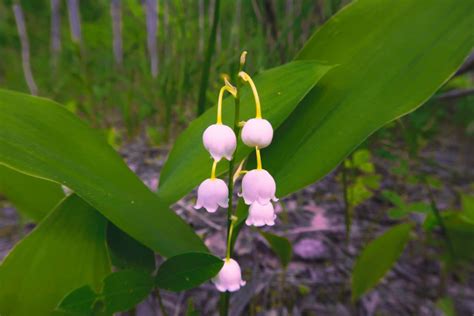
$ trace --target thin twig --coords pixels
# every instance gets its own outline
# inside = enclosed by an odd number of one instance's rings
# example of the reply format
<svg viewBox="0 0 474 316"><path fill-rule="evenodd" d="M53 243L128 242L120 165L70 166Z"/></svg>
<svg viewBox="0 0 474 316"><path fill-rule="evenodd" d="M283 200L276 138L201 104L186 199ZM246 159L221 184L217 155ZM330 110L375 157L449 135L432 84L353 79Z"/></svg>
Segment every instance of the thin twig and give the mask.
<svg viewBox="0 0 474 316"><path fill-rule="evenodd" d="M474 94L474 88L470 88L472 89L458 89L452 90L448 92L442 94L438 96L438 99L442 100L455 99L467 96L473 94Z"/></svg>

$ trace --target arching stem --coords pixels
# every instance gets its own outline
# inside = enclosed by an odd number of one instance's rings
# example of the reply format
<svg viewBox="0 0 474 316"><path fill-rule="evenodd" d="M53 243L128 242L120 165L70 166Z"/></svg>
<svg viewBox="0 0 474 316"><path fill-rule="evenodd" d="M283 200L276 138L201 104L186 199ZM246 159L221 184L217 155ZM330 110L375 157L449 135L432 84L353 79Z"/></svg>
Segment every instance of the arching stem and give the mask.
<svg viewBox="0 0 474 316"><path fill-rule="evenodd" d="M262 118L261 107L260 100L258 94L257 89L253 81L249 75L245 72L244 71L240 71L239 73L239 77L240 77L246 82L248 82L251 87L254 97L255 101L256 111L256 118Z"/></svg>

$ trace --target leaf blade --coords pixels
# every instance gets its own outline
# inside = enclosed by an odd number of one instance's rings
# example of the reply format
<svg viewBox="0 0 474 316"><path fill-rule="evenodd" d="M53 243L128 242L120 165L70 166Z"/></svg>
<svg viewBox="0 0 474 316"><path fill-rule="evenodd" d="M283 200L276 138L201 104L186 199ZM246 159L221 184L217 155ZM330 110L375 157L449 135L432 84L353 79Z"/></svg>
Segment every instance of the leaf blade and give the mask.
<svg viewBox="0 0 474 316"><path fill-rule="evenodd" d="M259 230L259 233L267 240L270 245L272 249L278 257L283 266L283 267L287 267L292 257L292 246L290 242L287 238Z"/></svg>
<svg viewBox="0 0 474 316"><path fill-rule="evenodd" d="M284 196L318 180L333 169L368 136L387 123L414 110L428 99L460 66L474 45L472 33L474 20L474 3L468 0L430 1L398 1L396 6L389 0L366 0L354 2L338 13L316 32L299 54L296 59L316 59L339 65L319 82L298 106L288 119L275 133L275 142L265 150L267 168L276 178L278 195Z"/></svg>
<svg viewBox="0 0 474 316"><path fill-rule="evenodd" d="M101 279L110 272L110 265L105 244L105 230L106 220L90 206L74 194L64 199L62 203L41 222L39 226L19 243L15 247L6 258L0 267L0 278L2 282L0 289L0 314L11 315L47 315L54 309L62 298L73 289L88 284L96 288L100 286Z"/></svg>
<svg viewBox="0 0 474 316"><path fill-rule="evenodd" d="M16 170L32 176L49 180L66 185L99 211L117 226L142 243L165 256L170 256L180 253L192 251L208 251L202 241L183 220L175 214L130 171L121 158L106 142L101 135L54 101L0 89L0 163Z"/></svg>
<svg viewBox="0 0 474 316"><path fill-rule="evenodd" d="M215 276L220 270L224 264L223 260L207 253L188 253L175 256L168 259L159 267L155 281L157 286L164 289L174 291L180 291L190 289L197 286Z"/></svg>
<svg viewBox="0 0 474 316"><path fill-rule="evenodd" d="M359 298L367 291L377 284L394 263L400 256L409 238L412 226L409 224L400 224L391 228L367 245L356 260L352 274L352 299L353 301Z"/></svg>
<svg viewBox="0 0 474 316"><path fill-rule="evenodd" d="M113 273L106 277L103 282L104 283L102 295L104 299L106 312L112 313L129 310L148 296L153 287L153 279L148 273L138 270L129 269Z"/></svg>
<svg viewBox="0 0 474 316"><path fill-rule="evenodd" d="M64 194L60 186L56 183L28 176L7 167L0 165L0 192L6 196L20 213L36 222L41 220L64 198Z"/></svg>

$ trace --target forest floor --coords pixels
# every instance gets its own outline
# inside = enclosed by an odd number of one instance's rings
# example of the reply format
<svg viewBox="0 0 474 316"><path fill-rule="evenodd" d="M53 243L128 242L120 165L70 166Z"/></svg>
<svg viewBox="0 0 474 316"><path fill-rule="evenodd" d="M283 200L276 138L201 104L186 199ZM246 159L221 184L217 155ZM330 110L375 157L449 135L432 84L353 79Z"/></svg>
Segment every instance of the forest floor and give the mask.
<svg viewBox="0 0 474 316"><path fill-rule="evenodd" d="M265 230L287 237L293 244L294 256L286 271L282 269L277 258L268 247L265 241L256 231L245 226L236 245L235 256L242 268L247 285L231 297L231 315L365 315L442 315L436 304L440 297L452 297L458 315L474 315L474 266L468 266L462 274L441 276L441 268L439 258L440 247L426 245L426 233L417 225L416 233L407 246L401 258L378 286L367 294L357 304L350 304L350 277L354 262L363 246L398 222L387 217L387 210L393 206L380 195L383 189L397 192L410 202L428 201L428 192L419 184L408 184L391 171L400 165L398 161L373 157L377 173L381 175L381 187L374 196L357 207L354 213L350 242L346 242L345 231L343 189L336 170L323 179L299 192L283 198L277 208L278 220L276 225ZM441 187L436 189L436 201L440 210L459 208L459 193L471 190L474 177L473 158L468 139L459 138L447 130L423 150L421 156L436 161L436 166L423 165L419 171L436 177L442 182ZM194 227L197 232L204 237L207 245L217 256L225 256L226 215L223 211L213 214L193 209L195 198L194 192L173 206L174 210ZM129 165L152 189L156 188L159 172L168 151L164 149L150 149L144 142L140 141L124 147L122 154ZM219 295L212 284L208 282L197 289L178 294L167 292L162 293L165 307L170 315L184 315L190 299L202 315L213 315L217 309ZM14 244L20 240L19 220L14 209L5 202L0 209L0 261ZM160 315L157 299L150 297L135 310L137 315ZM423 220L423 216L414 214L410 219L420 225ZM24 228L29 231L34 227L31 223Z"/></svg>

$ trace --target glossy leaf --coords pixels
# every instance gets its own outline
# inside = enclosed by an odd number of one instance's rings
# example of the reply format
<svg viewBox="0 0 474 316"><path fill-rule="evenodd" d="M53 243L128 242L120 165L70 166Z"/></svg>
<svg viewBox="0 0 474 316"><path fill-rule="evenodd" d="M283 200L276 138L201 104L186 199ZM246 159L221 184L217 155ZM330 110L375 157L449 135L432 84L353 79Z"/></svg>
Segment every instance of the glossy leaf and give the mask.
<svg viewBox="0 0 474 316"><path fill-rule="evenodd" d="M291 260L292 256L292 246L290 242L287 238L283 237L263 231L259 231L261 235L265 238L270 245L271 248L279 258L284 268L288 265Z"/></svg>
<svg viewBox="0 0 474 316"><path fill-rule="evenodd" d="M103 277L109 273L110 265L105 242L105 234L106 220L94 209L76 195L72 195L63 200L61 204L44 219L32 232L13 248L0 267L0 314L12 316L19 315L49 315L66 294L77 288L88 284L96 289L100 286Z"/></svg>
<svg viewBox="0 0 474 316"><path fill-rule="evenodd" d="M20 173L4 166L0 165L0 194L4 195L16 208L21 214L37 222L43 219L65 196L61 188L57 183L36 178Z"/></svg>
<svg viewBox="0 0 474 316"><path fill-rule="evenodd" d="M116 267L120 269L134 269L141 270L152 273L155 268L155 256L153 251L138 242L111 223L108 223L107 230L107 243L112 263Z"/></svg>
<svg viewBox="0 0 474 316"><path fill-rule="evenodd" d="M174 202L189 192L202 181L210 176L212 161L209 154L202 145L202 135L205 129L216 121L216 105L190 124L177 140L161 173L158 195L169 203ZM286 118L307 93L332 67L313 61L298 61L265 71L253 79L258 89L264 117L269 120L274 128L278 127ZM246 120L255 116L255 108L253 96L247 84L241 88L241 101L240 120ZM223 123L232 127L234 114L234 101L232 97L227 97L223 103ZM235 156L238 162L245 157L252 149L240 143ZM224 161L218 165L218 173L221 174L228 169L228 163Z"/></svg>
<svg viewBox="0 0 474 316"><path fill-rule="evenodd" d="M50 100L4 90L0 90L0 163L30 175L50 180L66 185L121 229L140 242L163 255L168 256L191 251L208 251L199 237L175 214L156 197L125 164L119 155L112 149L98 132L90 128L62 106Z"/></svg>
<svg viewBox="0 0 474 316"><path fill-rule="evenodd" d="M187 253L172 257L165 261L159 268L156 277L156 285L160 288L172 291L181 291L193 288L217 275L224 263L222 259L206 253Z"/></svg>
<svg viewBox="0 0 474 316"><path fill-rule="evenodd" d="M353 2L334 16L316 32L297 56L298 60L315 59L338 65L317 84L276 132L273 144L265 149L264 160L265 167L275 176L278 196L284 196L316 181L332 170L367 137L387 123L416 109L434 94L455 72L473 48L474 42L474 0L402 0L394 2L390 0L362 0Z"/></svg>
<svg viewBox="0 0 474 316"><path fill-rule="evenodd" d="M107 313L112 313L129 310L146 298L153 288L153 279L148 273L138 270L124 270L110 274L103 281L104 284L102 294L103 299L105 303L105 309Z"/></svg>
<svg viewBox="0 0 474 316"><path fill-rule="evenodd" d="M98 294L89 286L83 286L73 291L64 298L57 309L57 312L78 313L81 315L111 315L116 312L130 310L148 296L153 288L153 278L149 273L139 270L128 269L109 274L103 281L102 291Z"/></svg>
<svg viewBox="0 0 474 316"><path fill-rule="evenodd" d="M356 300L369 290L374 287L399 258L409 239L412 226L408 224L400 224L391 228L379 237L368 244L362 251L360 255L357 259L352 274L352 299Z"/></svg>
<svg viewBox="0 0 474 316"><path fill-rule="evenodd" d="M94 304L98 297L97 293L88 285L86 285L74 290L70 293L63 299L59 305L58 310L60 311L74 313L79 313L85 315L92 314Z"/></svg>

